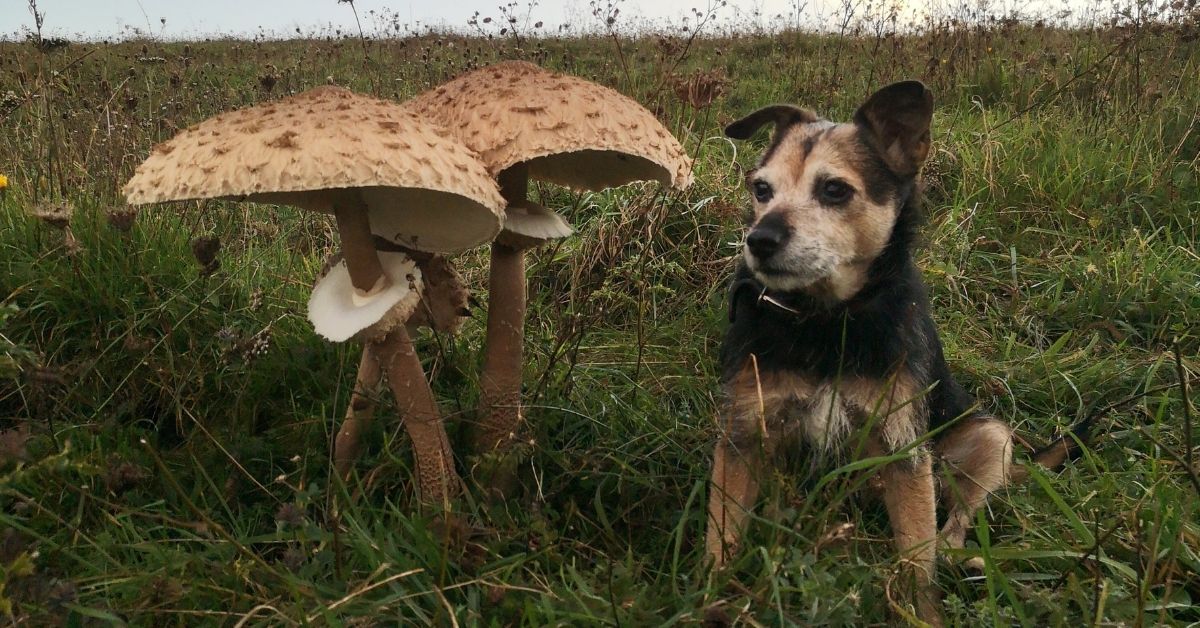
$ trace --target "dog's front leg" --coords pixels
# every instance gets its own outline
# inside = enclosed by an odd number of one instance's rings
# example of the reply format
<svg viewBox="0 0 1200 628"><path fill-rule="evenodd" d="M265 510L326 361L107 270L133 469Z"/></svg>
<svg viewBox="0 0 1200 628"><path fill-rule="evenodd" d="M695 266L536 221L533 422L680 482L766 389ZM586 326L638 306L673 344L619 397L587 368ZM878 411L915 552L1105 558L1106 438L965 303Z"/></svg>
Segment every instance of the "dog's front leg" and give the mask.
<svg viewBox="0 0 1200 628"><path fill-rule="evenodd" d="M708 522L706 538L706 550L715 568L719 568L735 553L749 514L753 507L759 492L758 475L762 465L763 454L759 446L738 446L726 435L722 435L717 445L714 457L708 512Z"/></svg>
<svg viewBox="0 0 1200 628"><path fill-rule="evenodd" d="M881 472L884 498L897 549L902 559L901 582L905 599L914 600L919 618L935 626L942 625L938 596L933 584L936 552L936 516L935 485L932 469L932 456L926 454L907 460L901 460L887 464Z"/></svg>

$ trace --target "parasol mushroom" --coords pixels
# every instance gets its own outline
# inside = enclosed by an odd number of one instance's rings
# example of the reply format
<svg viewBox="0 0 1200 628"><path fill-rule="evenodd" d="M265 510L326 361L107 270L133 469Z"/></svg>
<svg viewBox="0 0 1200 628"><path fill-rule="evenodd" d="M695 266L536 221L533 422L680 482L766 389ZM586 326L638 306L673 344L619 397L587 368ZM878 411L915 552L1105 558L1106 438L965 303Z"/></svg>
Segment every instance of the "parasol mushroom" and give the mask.
<svg viewBox="0 0 1200 628"><path fill-rule="evenodd" d="M457 490L457 478L433 396L400 315L395 307L418 302L420 274L404 253L377 255L373 235L415 250L448 253L464 250L493 238L500 231L502 198L482 165L467 148L401 106L327 85L281 100L222 114L189 128L155 148L124 189L130 204L218 198L290 205L335 215L344 260L329 272L310 300L309 313L318 331L335 342L355 337L367 340L392 389L414 446L421 497L427 502L443 502Z"/></svg>
<svg viewBox="0 0 1200 628"><path fill-rule="evenodd" d="M691 163L680 144L652 113L633 100L610 89L576 77L550 72L527 62L505 62L466 73L407 102L408 108L442 125L476 153L499 182L506 205L506 229L492 244L485 355L482 379L479 424L473 440L475 451L486 452L506 445L521 421L520 402L523 330L526 307L524 249L570 233L570 226L556 214L533 204L527 198L528 180L535 179L583 190L598 190L639 180L652 180L681 189L691 184Z"/></svg>

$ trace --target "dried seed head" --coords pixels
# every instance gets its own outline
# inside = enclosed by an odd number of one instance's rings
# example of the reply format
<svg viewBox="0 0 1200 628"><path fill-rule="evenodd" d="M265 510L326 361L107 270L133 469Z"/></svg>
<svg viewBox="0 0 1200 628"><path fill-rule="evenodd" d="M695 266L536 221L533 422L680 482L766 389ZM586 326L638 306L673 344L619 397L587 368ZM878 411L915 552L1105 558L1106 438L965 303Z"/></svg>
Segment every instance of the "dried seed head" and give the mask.
<svg viewBox="0 0 1200 628"><path fill-rule="evenodd" d="M288 547L284 552L281 558L282 565L290 572L296 572L305 562L307 557L305 553L300 547L294 545Z"/></svg>
<svg viewBox="0 0 1200 628"><path fill-rule="evenodd" d="M77 256L83 249L79 242L75 237L68 226L64 231L64 245L67 255L73 257Z"/></svg>
<svg viewBox="0 0 1200 628"><path fill-rule="evenodd" d="M303 510L295 504L289 502L281 505L275 515L275 520L286 527L299 527L305 522L305 516Z"/></svg>
<svg viewBox="0 0 1200 628"><path fill-rule="evenodd" d="M137 210L129 206L111 207L106 212L106 217L110 226L123 233L128 233L132 228L137 216Z"/></svg>
<svg viewBox="0 0 1200 628"><path fill-rule="evenodd" d="M215 236L205 236L194 239L191 244L192 252L195 258L201 267L201 276L207 276L213 274L219 269L220 263L217 257L221 247L221 243L219 237Z"/></svg>
<svg viewBox="0 0 1200 628"><path fill-rule="evenodd" d="M221 344L228 346L232 346L239 340L239 335L237 331L230 327L223 327L216 333L216 337Z"/></svg>
<svg viewBox="0 0 1200 628"><path fill-rule="evenodd" d="M53 227L59 229L66 229L69 225L71 217L73 213L73 208L69 203L65 202L42 202L35 206L31 213L34 217L39 219Z"/></svg>
<svg viewBox="0 0 1200 628"><path fill-rule="evenodd" d="M114 459L109 462L105 475L105 484L109 491L118 495L136 486L149 477L147 471L138 465L125 461Z"/></svg>
<svg viewBox="0 0 1200 628"><path fill-rule="evenodd" d="M6 466L13 463L29 461L29 456L27 449L27 444L31 437L30 429L27 423L23 423L12 429L0 431L0 466Z"/></svg>
<svg viewBox="0 0 1200 628"><path fill-rule="evenodd" d="M259 76L258 80L261 88L264 92L270 93L274 88L278 80L278 70L273 64L269 64L264 68L265 72Z"/></svg>
<svg viewBox="0 0 1200 628"><path fill-rule="evenodd" d="M51 587L47 594L47 601L52 608L60 609L74 603L77 599L78 595L78 591L76 586L73 582L66 580L60 580Z"/></svg>
<svg viewBox="0 0 1200 628"><path fill-rule="evenodd" d="M696 109L706 108L725 92L729 82L724 72L720 68L709 71L698 71L683 79L676 79L673 83L674 91L678 99Z"/></svg>
<svg viewBox="0 0 1200 628"><path fill-rule="evenodd" d="M270 328L268 327L243 342L240 347L242 360L247 363L265 354L270 349Z"/></svg>
<svg viewBox="0 0 1200 628"><path fill-rule="evenodd" d="M14 91L10 90L0 96L0 115L7 115L22 105L25 99L19 97Z"/></svg>

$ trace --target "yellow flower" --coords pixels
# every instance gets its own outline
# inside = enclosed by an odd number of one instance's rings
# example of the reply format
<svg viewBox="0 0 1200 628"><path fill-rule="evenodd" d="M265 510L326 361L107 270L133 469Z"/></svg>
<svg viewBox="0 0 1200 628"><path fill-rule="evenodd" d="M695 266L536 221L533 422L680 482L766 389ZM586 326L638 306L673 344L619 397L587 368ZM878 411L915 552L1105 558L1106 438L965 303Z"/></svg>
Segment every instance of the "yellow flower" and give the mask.
<svg viewBox="0 0 1200 628"><path fill-rule="evenodd" d="M6 175L0 174L0 190L5 190L8 186L8 179Z"/></svg>

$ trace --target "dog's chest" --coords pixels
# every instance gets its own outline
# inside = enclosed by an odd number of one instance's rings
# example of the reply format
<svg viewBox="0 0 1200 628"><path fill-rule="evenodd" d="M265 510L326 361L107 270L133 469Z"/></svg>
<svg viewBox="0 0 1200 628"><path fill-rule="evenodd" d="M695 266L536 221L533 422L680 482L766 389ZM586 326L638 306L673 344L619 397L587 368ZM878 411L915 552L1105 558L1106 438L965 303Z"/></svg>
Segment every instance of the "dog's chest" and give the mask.
<svg viewBox="0 0 1200 628"><path fill-rule="evenodd" d="M855 420L862 412L834 382L819 382L814 385L805 386L803 390L793 390L780 399L774 415L768 422L770 427L780 432L784 439L799 438L820 451L831 452L839 449L855 426Z"/></svg>
<svg viewBox="0 0 1200 628"><path fill-rule="evenodd" d="M920 391L909 384L909 378L902 374L886 379L850 376L835 378L820 378L785 370L758 372L752 366L739 372L727 390L733 404L735 441L752 442L766 430L765 436L774 442L802 441L818 452L839 453L857 428L867 428L888 450L895 450L914 441L920 432Z"/></svg>

